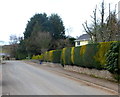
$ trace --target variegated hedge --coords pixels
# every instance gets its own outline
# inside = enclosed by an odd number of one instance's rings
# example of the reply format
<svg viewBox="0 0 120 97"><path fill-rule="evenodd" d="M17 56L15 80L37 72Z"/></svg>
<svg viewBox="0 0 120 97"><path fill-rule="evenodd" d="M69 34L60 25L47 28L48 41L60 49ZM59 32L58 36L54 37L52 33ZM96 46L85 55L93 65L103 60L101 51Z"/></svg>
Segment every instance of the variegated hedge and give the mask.
<svg viewBox="0 0 120 97"><path fill-rule="evenodd" d="M33 56L34 59L38 59L50 62L57 63L61 63L63 65L74 65L87 68L105 69L107 69L107 67L106 67L108 63L106 62L108 62L107 58L106 53L110 50L112 43L116 44L120 44L120 42L100 42L101 43L91 44L90 44L78 47L70 47L64 48L61 50L54 50L47 52L46 52L43 54L39 56L40 55L36 56ZM119 50L116 51L120 54ZM115 59L110 59L113 60Z"/></svg>

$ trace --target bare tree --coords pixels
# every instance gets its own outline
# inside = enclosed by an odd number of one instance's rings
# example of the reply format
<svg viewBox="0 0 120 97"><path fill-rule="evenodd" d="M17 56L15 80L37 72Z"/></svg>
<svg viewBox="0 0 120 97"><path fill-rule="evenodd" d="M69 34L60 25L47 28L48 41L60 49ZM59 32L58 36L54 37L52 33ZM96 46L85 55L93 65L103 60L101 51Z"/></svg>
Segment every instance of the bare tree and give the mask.
<svg viewBox="0 0 120 97"><path fill-rule="evenodd" d="M84 24L82 24L84 28L84 30L87 31L85 32L89 34L93 42L101 42L110 41L114 41L119 40L120 36L119 37L120 33L119 35L120 31L119 32L120 27L120 24L117 19L116 12L116 4L115 6L115 10L113 11L111 11L110 7L110 3L109 6L109 14L107 18L105 20L105 7L104 0L103 1L101 4L101 8L100 13L101 16L98 22L96 14L97 14L97 6L93 12L93 16L90 17L93 19L91 26L92 27L88 26L87 20Z"/></svg>
<svg viewBox="0 0 120 97"><path fill-rule="evenodd" d="M101 5L101 26L100 31L101 39L104 43L105 42L104 33L105 33L104 30L105 25L104 24L104 17L105 13L104 0L103 1Z"/></svg>
<svg viewBox="0 0 120 97"><path fill-rule="evenodd" d="M40 46L42 53L48 50L50 45L50 43L52 38L49 32L39 32L38 31L37 36L35 39L36 44Z"/></svg>
<svg viewBox="0 0 120 97"><path fill-rule="evenodd" d="M90 17L94 20L92 21L93 23L92 27L88 27L87 21L83 24L82 24L84 28L85 31L87 31L85 32L89 34L91 39L93 42L97 42L97 14L96 16L97 12L96 14L97 10L97 5L95 9L93 12L93 16Z"/></svg>
<svg viewBox="0 0 120 97"><path fill-rule="evenodd" d="M19 40L19 38L15 35L10 35L10 42L8 43L13 44L17 44Z"/></svg>
<svg viewBox="0 0 120 97"><path fill-rule="evenodd" d="M36 32L36 34L34 35L31 34L31 37L26 40L26 49L29 57L30 56L34 54L39 54L44 52L48 50L49 48L50 43L52 38L51 37L50 33L48 32Z"/></svg>
<svg viewBox="0 0 120 97"><path fill-rule="evenodd" d="M10 50L9 50L11 57L14 57L15 59L17 52L18 45L19 39L20 38L15 35L10 35L10 43L9 41L10 45Z"/></svg>

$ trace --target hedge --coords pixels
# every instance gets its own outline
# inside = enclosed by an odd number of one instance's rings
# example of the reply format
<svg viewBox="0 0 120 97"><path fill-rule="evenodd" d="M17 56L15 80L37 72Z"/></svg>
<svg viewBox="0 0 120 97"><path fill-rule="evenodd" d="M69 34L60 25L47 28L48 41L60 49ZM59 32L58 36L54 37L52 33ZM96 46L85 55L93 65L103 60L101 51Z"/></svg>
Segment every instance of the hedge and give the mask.
<svg viewBox="0 0 120 97"><path fill-rule="evenodd" d="M69 65L73 64L71 58L71 48L64 48L62 52L61 59L61 64L68 65Z"/></svg>
<svg viewBox="0 0 120 97"><path fill-rule="evenodd" d="M87 68L105 69L106 69L110 71L114 71L117 70L118 72L118 69L116 69L119 63L118 60L119 62L118 54L120 57L120 52L119 50L120 46L120 42L100 42L100 43L84 45L79 47L70 47L64 48L61 50L54 50L48 51L43 54L39 56L36 56L38 58L48 62L59 63L61 63L63 65L74 65ZM34 59L36 57L34 56L33 56ZM113 58L116 57L116 59ZM116 46L117 44L117 48ZM116 60L118 61L115 61ZM113 66L114 65L116 66Z"/></svg>
<svg viewBox="0 0 120 97"><path fill-rule="evenodd" d="M47 62L48 60L49 62L49 52L45 52L43 55L44 57L43 61Z"/></svg>
<svg viewBox="0 0 120 97"><path fill-rule="evenodd" d="M63 50L54 50L53 53L53 57L52 55L53 59L52 62L55 63L60 63L61 57L61 51Z"/></svg>
<svg viewBox="0 0 120 97"><path fill-rule="evenodd" d="M106 53L106 57L107 65L106 65L108 70L112 73L115 74L119 74L120 76L120 42L118 43L112 43L112 44L109 51Z"/></svg>
<svg viewBox="0 0 120 97"><path fill-rule="evenodd" d="M40 55L35 55L37 56L33 55L32 59L42 60L43 61L47 62L60 63L61 59L61 51L63 50L50 50L52 51L48 51Z"/></svg>
<svg viewBox="0 0 120 97"><path fill-rule="evenodd" d="M61 64L68 65L74 65L82 67L91 68L102 69L104 69L108 68L106 67L108 63L107 64L106 53L110 50L112 43L118 44L117 43L119 42L99 42L101 43L92 44L84 45L79 47L65 48L62 50L61 60Z"/></svg>
<svg viewBox="0 0 120 97"><path fill-rule="evenodd" d="M32 59L40 59L41 55L34 55L33 54Z"/></svg>

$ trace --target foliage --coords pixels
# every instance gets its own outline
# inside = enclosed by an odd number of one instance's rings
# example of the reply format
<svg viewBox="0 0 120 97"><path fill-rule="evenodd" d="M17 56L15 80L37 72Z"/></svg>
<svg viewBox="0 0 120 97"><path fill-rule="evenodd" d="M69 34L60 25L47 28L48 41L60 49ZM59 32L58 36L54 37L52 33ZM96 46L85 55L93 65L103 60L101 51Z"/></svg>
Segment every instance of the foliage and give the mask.
<svg viewBox="0 0 120 97"><path fill-rule="evenodd" d="M26 59L26 58L28 55L26 50L25 41L21 38L19 45L18 45L16 57L18 59Z"/></svg>
<svg viewBox="0 0 120 97"><path fill-rule="evenodd" d="M29 38L31 36L32 32L38 32L39 31L44 32L42 31L46 32L44 31L48 32L48 26L47 28L48 18L46 13L42 13L44 14L36 14L32 17L30 18L30 22L29 20L25 29L24 36L25 39Z"/></svg>
<svg viewBox="0 0 120 97"><path fill-rule="evenodd" d="M68 65L75 65L83 67L91 68L102 69L106 69L106 63L107 65L106 58L105 53L106 55L106 53L110 48L111 43L115 43L113 42L101 42L103 43L90 44L79 47L65 48L62 50L61 61L61 63L65 65L67 64Z"/></svg>
<svg viewBox="0 0 120 97"><path fill-rule="evenodd" d="M49 19L51 26L52 32L51 30L51 35L53 39L63 39L65 36L65 27L64 27L62 19L60 18L61 17L56 14L51 14L51 17L50 15Z"/></svg>
<svg viewBox="0 0 120 97"><path fill-rule="evenodd" d="M56 49L62 49L66 47L70 47L74 46L70 40L68 39L70 38L65 38L67 39L63 39L55 40L53 44L52 42L52 46L54 46L51 48Z"/></svg>
<svg viewBox="0 0 120 97"><path fill-rule="evenodd" d="M99 70L103 69L107 69L108 70L112 73L113 73L116 79L119 79L120 77L120 76L117 76L120 74L119 70L120 71L119 63L120 59L119 61L120 53L120 42L112 41L114 42L104 42L92 44L85 45L78 47L68 47L64 48L61 50L54 50L48 51L40 55L33 56L33 59L37 59L46 61L47 62L60 63L64 66L65 65L74 65L87 68L94 68Z"/></svg>
<svg viewBox="0 0 120 97"><path fill-rule="evenodd" d="M74 52L74 64L78 66L83 66L83 62L82 64L83 60L82 62L82 56L80 56L80 48L82 47L75 47Z"/></svg>
<svg viewBox="0 0 120 97"><path fill-rule="evenodd" d="M74 62L75 65L89 68L96 68L98 64L97 63L95 59L94 58L95 55L97 51L97 44L89 44L89 45L78 47L75 48L75 56L74 54L75 58L75 64Z"/></svg>
<svg viewBox="0 0 120 97"><path fill-rule="evenodd" d="M44 61L47 62L48 62L49 58L49 52L47 50L44 54Z"/></svg>
<svg viewBox="0 0 120 97"><path fill-rule="evenodd" d="M49 54L48 61L51 62L53 61L53 52L55 51L52 50L48 52L50 53Z"/></svg>
<svg viewBox="0 0 120 97"><path fill-rule="evenodd" d="M83 45L80 50L80 54L81 56L84 55L84 54L86 50L86 45Z"/></svg>
<svg viewBox="0 0 120 97"><path fill-rule="evenodd" d="M68 48L64 48L63 52L62 53L62 60L63 60L62 64L67 65L72 65L71 56L71 48L69 46Z"/></svg>
<svg viewBox="0 0 120 97"><path fill-rule="evenodd" d="M61 57L61 50L50 50L52 51L48 51L43 54L39 55L35 55L37 56L33 55L32 58L32 59L41 60L43 60L47 62L60 63L61 58L60 60Z"/></svg>
<svg viewBox="0 0 120 97"><path fill-rule="evenodd" d="M71 60L74 65L74 53L75 47L72 47L71 50Z"/></svg>
<svg viewBox="0 0 120 97"><path fill-rule="evenodd" d="M47 32L36 32L36 35L33 35L26 40L26 44L27 52L32 55L33 55L36 54L34 55L40 54L48 50L50 44L51 38L50 34Z"/></svg>
<svg viewBox="0 0 120 97"><path fill-rule="evenodd" d="M63 44L62 47L60 47L59 42L61 39L65 39L65 29L63 23L63 22L60 16L56 14L50 14L52 15L48 17L46 13L42 13L44 14L36 14L32 17L30 19L27 24L25 29L24 36L23 40L21 41L20 42L18 49L19 55L18 53L18 55L20 58L19 53L21 55L22 55L22 51L26 52L25 53L25 56L28 57L28 56L31 57L34 55L40 55L42 53L46 52L47 50L59 48L63 48ZM65 42L61 42L62 44ZM23 46L23 50L22 48Z"/></svg>
<svg viewBox="0 0 120 97"><path fill-rule="evenodd" d="M101 65L99 61L95 60L95 58L94 58L97 52L99 51L98 44L97 43L95 44L89 44L86 46L86 50L84 54L83 56L82 54L83 58L82 56L83 60L84 67L91 68L102 69L104 68L101 68Z"/></svg>
<svg viewBox="0 0 120 97"><path fill-rule="evenodd" d="M64 65L66 63L65 58L65 56L66 48L63 48L61 55L61 64Z"/></svg>
<svg viewBox="0 0 120 97"><path fill-rule="evenodd" d="M97 47L98 49L98 50L95 56L94 57L96 61L100 62L101 65L104 65L106 64L106 58L105 53L109 50L111 42L103 42L99 43ZM105 66L103 66L103 67L104 67Z"/></svg>
<svg viewBox="0 0 120 97"><path fill-rule="evenodd" d="M40 55L35 55L37 56L33 55L32 59L38 59L36 60L40 59Z"/></svg>
<svg viewBox="0 0 120 97"><path fill-rule="evenodd" d="M44 59L44 55L42 54L38 57L40 58L38 59L43 61Z"/></svg>
<svg viewBox="0 0 120 97"><path fill-rule="evenodd" d="M77 40L73 37L68 37L69 41L69 45L70 43L72 47L73 46L75 45L75 40Z"/></svg>
<svg viewBox="0 0 120 97"><path fill-rule="evenodd" d="M53 53L53 58L52 62L55 63L60 63L61 54L61 50L54 50Z"/></svg>
<svg viewBox="0 0 120 97"><path fill-rule="evenodd" d="M119 70L120 71L119 61L119 57L120 51L119 52L120 48L120 42L114 42L112 43L110 48L106 54L107 59L106 57L107 65L106 66L109 71L114 74L120 74Z"/></svg>

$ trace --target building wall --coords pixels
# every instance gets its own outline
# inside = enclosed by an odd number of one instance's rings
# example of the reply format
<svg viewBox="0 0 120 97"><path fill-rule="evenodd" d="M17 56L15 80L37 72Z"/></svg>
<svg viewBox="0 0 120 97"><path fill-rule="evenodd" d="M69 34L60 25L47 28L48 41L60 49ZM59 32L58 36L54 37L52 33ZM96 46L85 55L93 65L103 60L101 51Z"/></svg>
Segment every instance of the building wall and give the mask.
<svg viewBox="0 0 120 97"><path fill-rule="evenodd" d="M83 40L83 41L77 41L75 43L75 47L76 47L88 44L88 41L87 40ZM79 46L78 43L78 42L79 42Z"/></svg>
<svg viewBox="0 0 120 97"><path fill-rule="evenodd" d="M80 44L81 46L84 45L88 44L88 41L81 41Z"/></svg>
<svg viewBox="0 0 120 97"><path fill-rule="evenodd" d="M77 42L79 42L80 45L80 42L81 41L75 41L75 47L81 46L77 44L79 43Z"/></svg>

